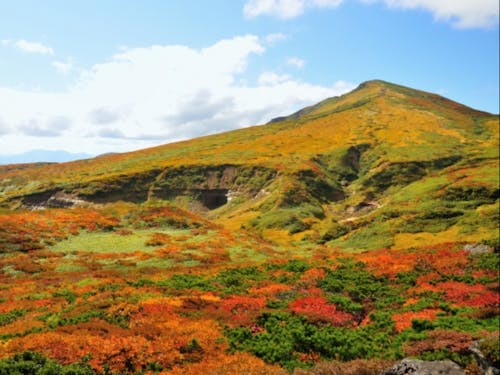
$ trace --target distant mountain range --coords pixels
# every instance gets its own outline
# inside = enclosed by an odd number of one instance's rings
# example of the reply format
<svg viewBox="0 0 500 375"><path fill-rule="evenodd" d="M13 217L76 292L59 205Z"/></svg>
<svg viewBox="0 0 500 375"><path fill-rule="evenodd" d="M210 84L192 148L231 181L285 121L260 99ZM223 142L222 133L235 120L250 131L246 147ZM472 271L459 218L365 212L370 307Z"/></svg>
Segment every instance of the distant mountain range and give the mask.
<svg viewBox="0 0 500 375"><path fill-rule="evenodd" d="M45 150L37 149L18 154L10 155L0 155L0 164L32 163L39 162L56 162L58 163L90 158L93 156L85 153L70 153L65 151L57 150Z"/></svg>

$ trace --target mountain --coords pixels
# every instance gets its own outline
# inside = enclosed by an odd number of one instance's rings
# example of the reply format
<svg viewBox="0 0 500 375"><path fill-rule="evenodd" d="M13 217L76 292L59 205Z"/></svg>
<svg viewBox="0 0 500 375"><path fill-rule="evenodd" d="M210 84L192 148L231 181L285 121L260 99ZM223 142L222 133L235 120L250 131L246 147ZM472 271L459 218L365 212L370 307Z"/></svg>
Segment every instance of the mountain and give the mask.
<svg viewBox="0 0 500 375"><path fill-rule="evenodd" d="M70 153L65 151L43 150L32 150L23 153L12 155L0 155L0 164L28 163L39 162L49 163L50 162L64 162L76 160L81 159L91 158L93 155L82 153Z"/></svg>
<svg viewBox="0 0 500 375"><path fill-rule="evenodd" d="M450 359L473 374L498 364L499 308L499 154L499 116L478 111L439 96L381 81L369 81L344 96L329 99L267 124L124 154L111 154L67 163L0 165L0 373L19 373L21 368L40 369L37 373L120 374L319 374L380 374L408 368L407 360L395 365L395 360L410 357L428 361ZM456 368L447 361L424 366ZM415 359L411 365L424 365Z"/></svg>
<svg viewBox="0 0 500 375"><path fill-rule="evenodd" d="M5 207L18 208L49 205L66 206L82 201L99 204L120 201L137 203L167 200L186 209L200 213L232 229L244 228L278 241L309 241L355 250L383 247L403 248L448 240L469 241L494 237L498 219L498 162L499 116L476 110L437 95L381 81L368 81L344 96L330 98L285 117L276 119L267 124L123 154L105 155L97 158L53 165L0 166L0 204Z"/></svg>

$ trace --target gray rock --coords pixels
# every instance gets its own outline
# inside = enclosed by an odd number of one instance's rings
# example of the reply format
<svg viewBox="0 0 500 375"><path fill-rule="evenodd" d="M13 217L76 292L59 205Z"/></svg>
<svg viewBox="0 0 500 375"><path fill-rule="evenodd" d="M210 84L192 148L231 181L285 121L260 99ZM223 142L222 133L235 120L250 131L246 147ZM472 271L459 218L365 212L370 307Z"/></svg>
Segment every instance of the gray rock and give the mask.
<svg viewBox="0 0 500 375"><path fill-rule="evenodd" d="M464 246L463 250L464 250L474 255L478 254L482 254L490 252L494 251L493 250L492 248L484 244L479 243L476 243L472 244L468 244Z"/></svg>
<svg viewBox="0 0 500 375"><path fill-rule="evenodd" d="M425 361L413 359L403 359L402 361L391 368L381 373L381 375L465 375L464 370L460 368L457 364L449 360L443 361Z"/></svg>

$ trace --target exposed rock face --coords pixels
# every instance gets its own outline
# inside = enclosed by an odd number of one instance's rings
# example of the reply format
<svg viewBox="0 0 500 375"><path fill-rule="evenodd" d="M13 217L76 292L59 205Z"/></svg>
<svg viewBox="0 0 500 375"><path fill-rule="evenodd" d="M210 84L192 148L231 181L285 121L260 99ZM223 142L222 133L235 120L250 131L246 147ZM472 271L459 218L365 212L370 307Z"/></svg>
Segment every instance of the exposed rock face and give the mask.
<svg viewBox="0 0 500 375"><path fill-rule="evenodd" d="M120 201L141 203L154 199L160 199L171 200L177 197L188 197L199 203L204 209L212 210L224 205L233 197L243 194L251 197L257 195L265 185L269 184L277 175L276 171L267 167L253 166L219 165L215 166L195 165L193 166L169 167L162 170L151 170L134 174L113 176L106 179L91 181L83 185L69 185L64 188L50 189L19 197L23 207L33 209L56 208L66 208L80 206L87 204L101 204Z"/></svg>
<svg viewBox="0 0 500 375"><path fill-rule="evenodd" d="M451 361L426 361L410 359L403 359L402 361L391 368L385 371L380 375L465 375L465 371L462 369L455 363Z"/></svg>
<svg viewBox="0 0 500 375"><path fill-rule="evenodd" d="M61 191L52 190L50 191L44 192L30 195L23 200L23 206L34 210L38 210L48 208L67 208L79 206L84 206L89 203L81 199L74 195L67 194Z"/></svg>
<svg viewBox="0 0 500 375"><path fill-rule="evenodd" d="M243 194L254 196L267 184L271 182L276 176L276 171L265 167L249 166L219 165L221 166L195 166L172 168L167 168L156 177L154 182L149 186L148 199L158 198L170 200L179 197L190 197L198 202L207 209L212 210L224 205L237 195Z"/></svg>

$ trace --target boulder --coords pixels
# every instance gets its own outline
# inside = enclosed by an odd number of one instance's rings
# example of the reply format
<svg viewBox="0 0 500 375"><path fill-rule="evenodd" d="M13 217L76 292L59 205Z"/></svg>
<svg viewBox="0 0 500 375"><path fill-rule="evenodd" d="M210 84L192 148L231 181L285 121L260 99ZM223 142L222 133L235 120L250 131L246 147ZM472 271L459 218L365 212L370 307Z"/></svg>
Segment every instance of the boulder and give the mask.
<svg viewBox="0 0 500 375"><path fill-rule="evenodd" d="M476 243L472 244L468 244L464 246L463 250L464 250L474 255L478 254L482 254L490 252L494 251L493 250L493 249L487 245L479 243Z"/></svg>
<svg viewBox="0 0 500 375"><path fill-rule="evenodd" d="M456 363L448 360L442 361L425 361L413 359L403 359L402 361L393 366L393 367L382 372L381 375L465 375L465 371L459 367Z"/></svg>

